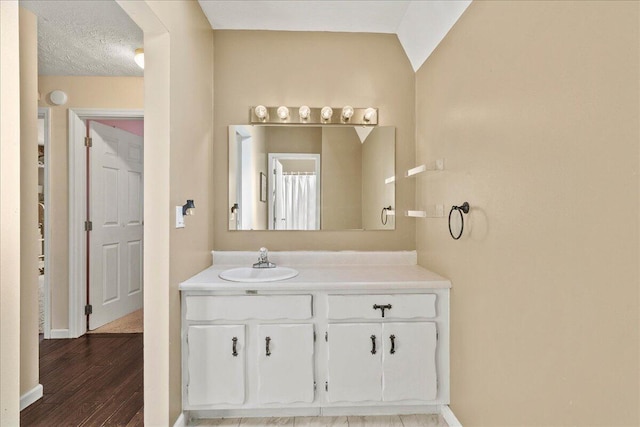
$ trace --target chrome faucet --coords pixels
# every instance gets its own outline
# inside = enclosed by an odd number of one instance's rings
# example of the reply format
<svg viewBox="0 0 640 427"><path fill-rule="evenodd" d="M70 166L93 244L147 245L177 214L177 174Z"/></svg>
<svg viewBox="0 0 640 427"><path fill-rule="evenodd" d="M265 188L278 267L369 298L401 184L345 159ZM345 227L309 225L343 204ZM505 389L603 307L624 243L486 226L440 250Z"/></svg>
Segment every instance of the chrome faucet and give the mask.
<svg viewBox="0 0 640 427"><path fill-rule="evenodd" d="M253 268L275 268L276 264L269 262L268 257L268 249L264 247L262 247L259 251L259 255L258 262L253 264Z"/></svg>

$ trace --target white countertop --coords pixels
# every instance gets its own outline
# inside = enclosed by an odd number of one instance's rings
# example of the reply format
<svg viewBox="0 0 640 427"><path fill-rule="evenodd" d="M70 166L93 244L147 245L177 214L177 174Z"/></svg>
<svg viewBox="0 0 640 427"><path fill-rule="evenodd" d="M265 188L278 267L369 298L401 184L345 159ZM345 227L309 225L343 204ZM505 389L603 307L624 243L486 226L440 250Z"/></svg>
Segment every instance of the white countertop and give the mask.
<svg viewBox="0 0 640 427"><path fill-rule="evenodd" d="M219 273L230 268L251 266L246 263L230 264L215 264L185 281L181 283L179 289L185 291L234 291L257 290L285 291L316 290L355 290L359 288L368 289L444 289L451 288L450 281L432 272L417 265L409 265L405 263L381 265L375 264L368 264L359 260L360 264L347 265L343 264L297 264L293 261L282 266L298 269L299 275L293 278L275 282L257 283L249 283L231 282L218 278ZM273 262L278 256L270 256Z"/></svg>

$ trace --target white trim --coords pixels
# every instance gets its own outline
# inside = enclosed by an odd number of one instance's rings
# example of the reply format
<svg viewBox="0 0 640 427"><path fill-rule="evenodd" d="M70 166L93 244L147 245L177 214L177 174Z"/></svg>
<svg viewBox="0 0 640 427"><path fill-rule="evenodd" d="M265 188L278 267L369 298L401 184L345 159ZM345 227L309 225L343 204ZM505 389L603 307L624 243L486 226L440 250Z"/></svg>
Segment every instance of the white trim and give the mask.
<svg viewBox="0 0 640 427"><path fill-rule="evenodd" d="M446 422L449 427L462 427L462 425L448 405L442 405L441 408L441 414L443 418Z"/></svg>
<svg viewBox="0 0 640 427"><path fill-rule="evenodd" d="M69 329L51 329L50 332L50 339L66 339L71 338L70 331Z"/></svg>
<svg viewBox="0 0 640 427"><path fill-rule="evenodd" d="M185 417L184 412L182 412L177 419L173 426L174 427L185 427L186 425L186 421Z"/></svg>
<svg viewBox="0 0 640 427"><path fill-rule="evenodd" d="M73 126L77 119L83 120L94 118L124 119L129 118L139 119L144 117L144 110L136 109L68 109L68 131L69 195L69 337L76 338L86 333L86 320L83 309L86 301L86 271L84 267L86 263L86 243L84 229L86 198L86 155L84 144L85 130L79 135L80 129Z"/></svg>
<svg viewBox="0 0 640 427"><path fill-rule="evenodd" d="M39 384L24 394L20 398L20 411L21 411L37 401L38 400L43 397L43 385Z"/></svg>
<svg viewBox="0 0 640 427"><path fill-rule="evenodd" d="M370 406L321 407L321 416L364 416L368 415L373 416L411 414L437 414L439 411L438 405L400 405L396 406L390 405L374 405Z"/></svg>
<svg viewBox="0 0 640 427"><path fill-rule="evenodd" d="M38 118L44 118L44 150L45 154L44 161L44 199L45 203L44 216L44 228L43 232L44 244L44 307L44 318L43 333L45 339L51 339L51 304L50 277L51 279L50 265L51 219L50 208L50 163L51 149L50 151L51 141L50 108L46 107L38 107Z"/></svg>

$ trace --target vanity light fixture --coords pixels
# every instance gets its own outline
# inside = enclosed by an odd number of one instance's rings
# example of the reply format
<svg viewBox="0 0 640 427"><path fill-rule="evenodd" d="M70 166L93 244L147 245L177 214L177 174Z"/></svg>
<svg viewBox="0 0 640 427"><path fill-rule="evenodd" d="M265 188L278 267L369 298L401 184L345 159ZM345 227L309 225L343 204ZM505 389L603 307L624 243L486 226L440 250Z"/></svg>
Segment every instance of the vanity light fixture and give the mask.
<svg viewBox="0 0 640 427"><path fill-rule="evenodd" d="M312 107L307 105L297 106L288 106L284 105L276 106L254 105L249 107L249 121L251 124L304 125L340 125L347 126L362 125L366 127L378 125L379 117L377 108L369 107L370 108L354 107L350 105L345 105L338 107L333 107L326 105L322 107Z"/></svg>
<svg viewBox="0 0 640 427"><path fill-rule="evenodd" d="M309 107L307 106L301 106L299 109L299 116L301 120L308 120L310 116L311 111Z"/></svg>
<svg viewBox="0 0 640 427"><path fill-rule="evenodd" d="M277 113L278 117L282 120L286 120L289 116L289 109L285 106L280 106L279 108L278 106Z"/></svg>
<svg viewBox="0 0 640 427"><path fill-rule="evenodd" d="M144 49L142 48L136 48L135 51L134 56L134 60L139 67L143 69L144 69Z"/></svg>
<svg viewBox="0 0 640 427"><path fill-rule="evenodd" d="M348 121L353 117L354 111L353 107L352 107L348 105L342 108L342 118L344 121Z"/></svg>
<svg viewBox="0 0 640 427"><path fill-rule="evenodd" d="M376 109L370 107L366 109L364 114L363 119L366 123L370 123L371 122L376 118L377 114L377 113Z"/></svg>
<svg viewBox="0 0 640 427"><path fill-rule="evenodd" d="M330 120L333 114L333 109L330 107L326 106L321 109L321 118L326 121Z"/></svg>
<svg viewBox="0 0 640 427"><path fill-rule="evenodd" d="M267 119L268 115L268 113L267 108L263 105L259 105L255 107L254 112L257 118L263 121Z"/></svg>

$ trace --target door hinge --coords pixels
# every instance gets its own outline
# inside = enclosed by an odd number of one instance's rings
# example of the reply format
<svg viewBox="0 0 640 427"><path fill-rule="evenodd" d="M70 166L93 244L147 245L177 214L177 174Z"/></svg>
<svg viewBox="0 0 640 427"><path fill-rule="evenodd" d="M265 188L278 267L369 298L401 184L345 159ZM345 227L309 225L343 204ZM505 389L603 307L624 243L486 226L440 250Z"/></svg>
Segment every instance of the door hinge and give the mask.
<svg viewBox="0 0 640 427"><path fill-rule="evenodd" d="M325 391L329 392L328 391L328 382L329 381L325 382Z"/></svg>
<svg viewBox="0 0 640 427"><path fill-rule="evenodd" d="M84 142L85 146L88 147L92 147L92 138L90 137L85 137Z"/></svg>
<svg viewBox="0 0 640 427"><path fill-rule="evenodd" d="M316 342L316 333L314 330L313 335L313 341Z"/></svg>
<svg viewBox="0 0 640 427"><path fill-rule="evenodd" d="M325 332L325 341L328 342L328 332L329 331Z"/></svg>
<svg viewBox="0 0 640 427"><path fill-rule="evenodd" d="M313 385L314 391L314 393L317 389L317 383L314 381Z"/></svg>
<svg viewBox="0 0 640 427"><path fill-rule="evenodd" d="M92 221L85 221L84 226L85 231L92 231Z"/></svg>
<svg viewBox="0 0 640 427"><path fill-rule="evenodd" d="M91 315L92 313L92 305L88 304L89 305L85 305L85 307L84 311L86 316Z"/></svg>

